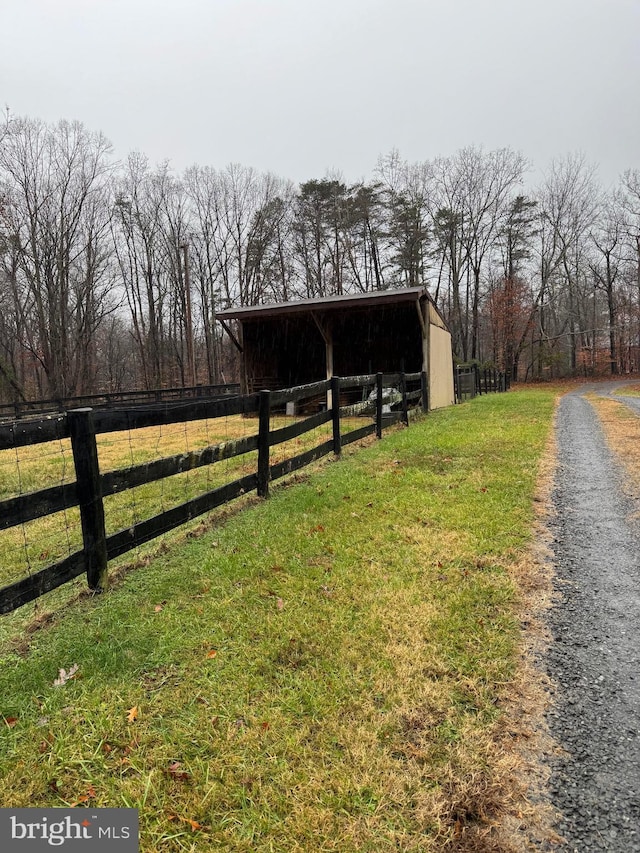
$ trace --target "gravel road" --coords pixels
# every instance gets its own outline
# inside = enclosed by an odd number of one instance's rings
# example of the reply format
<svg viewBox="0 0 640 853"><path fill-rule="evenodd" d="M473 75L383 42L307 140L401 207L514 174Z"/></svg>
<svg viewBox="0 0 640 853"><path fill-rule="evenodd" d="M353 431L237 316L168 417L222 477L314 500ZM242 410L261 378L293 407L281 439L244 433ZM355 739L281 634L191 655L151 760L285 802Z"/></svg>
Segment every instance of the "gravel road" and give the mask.
<svg viewBox="0 0 640 853"><path fill-rule="evenodd" d="M546 670L555 685L554 703L546 715L551 735L567 754L551 759L550 801L562 816L557 829L566 841L562 851L612 851L616 853L640 852L640 666L640 521L632 516L640 510L640 502L623 494L624 473L605 441L596 413L584 395L588 389L607 394L615 384L585 387L562 398L557 421L558 465L552 498L555 515L550 521L555 568L557 600L547 616L552 640L546 658ZM640 412L640 399L624 398L624 402Z"/></svg>

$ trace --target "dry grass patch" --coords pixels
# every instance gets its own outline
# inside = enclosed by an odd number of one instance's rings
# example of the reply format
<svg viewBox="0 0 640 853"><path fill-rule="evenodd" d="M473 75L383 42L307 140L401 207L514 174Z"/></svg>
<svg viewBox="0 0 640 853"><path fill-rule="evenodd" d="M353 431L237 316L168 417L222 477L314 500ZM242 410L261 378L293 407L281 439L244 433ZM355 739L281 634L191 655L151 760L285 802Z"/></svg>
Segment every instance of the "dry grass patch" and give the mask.
<svg viewBox="0 0 640 853"><path fill-rule="evenodd" d="M640 436L640 418L622 402L607 398L590 395L589 400L597 413L603 429L608 444L617 456L627 473L633 485L633 492L636 496L640 490L640 455L638 451Z"/></svg>

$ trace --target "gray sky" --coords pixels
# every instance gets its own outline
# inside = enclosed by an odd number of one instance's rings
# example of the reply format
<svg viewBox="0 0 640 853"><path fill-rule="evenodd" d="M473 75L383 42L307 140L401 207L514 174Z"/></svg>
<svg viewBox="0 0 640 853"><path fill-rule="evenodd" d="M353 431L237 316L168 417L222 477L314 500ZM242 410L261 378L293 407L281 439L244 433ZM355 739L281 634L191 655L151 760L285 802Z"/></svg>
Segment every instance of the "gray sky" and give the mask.
<svg viewBox="0 0 640 853"><path fill-rule="evenodd" d="M603 182L613 181L625 168L640 168L640 0L263 0L0 0L0 99L14 114L47 120L80 119L90 130L102 130L113 143L119 159L135 149L147 154L152 162L168 159L177 171L193 163L218 167L234 161L301 182L338 169L348 182L371 176L378 157L395 147L410 161L450 154L471 143L489 149L506 146L522 151L540 171L555 157L579 150L599 166Z"/></svg>

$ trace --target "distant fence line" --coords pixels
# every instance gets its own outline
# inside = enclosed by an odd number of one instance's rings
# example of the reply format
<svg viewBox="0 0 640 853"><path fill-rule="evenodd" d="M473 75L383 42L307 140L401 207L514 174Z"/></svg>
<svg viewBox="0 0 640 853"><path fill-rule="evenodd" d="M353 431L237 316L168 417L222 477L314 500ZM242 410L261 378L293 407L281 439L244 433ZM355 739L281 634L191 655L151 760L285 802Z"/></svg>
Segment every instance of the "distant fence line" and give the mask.
<svg viewBox="0 0 640 853"><path fill-rule="evenodd" d="M506 392L510 386L509 374L493 369L482 369L476 364L459 364L454 367L454 388L456 402L461 402L479 395L494 392Z"/></svg>
<svg viewBox="0 0 640 853"><path fill-rule="evenodd" d="M227 396L237 396L240 392L240 386L237 382L226 384L203 385L161 389L104 392L57 399L44 399L29 401L18 401L0 404L0 420L16 419L49 413L62 413L74 408L89 406L93 408L108 408L165 402L194 398L199 399L209 399Z"/></svg>

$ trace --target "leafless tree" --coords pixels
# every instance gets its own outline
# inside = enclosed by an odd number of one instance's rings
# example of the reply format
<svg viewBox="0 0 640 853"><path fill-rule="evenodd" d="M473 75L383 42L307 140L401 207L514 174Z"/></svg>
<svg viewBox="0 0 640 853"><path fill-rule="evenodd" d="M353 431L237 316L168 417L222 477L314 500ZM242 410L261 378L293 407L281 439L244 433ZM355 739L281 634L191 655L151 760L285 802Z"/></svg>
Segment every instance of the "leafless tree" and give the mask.
<svg viewBox="0 0 640 853"><path fill-rule="evenodd" d="M94 336L107 311L112 310L108 231L110 203L109 177L112 167L109 159L110 145L103 135L90 133L79 123L60 122L53 127L31 119L13 119L0 147L0 177L5 202L2 208L2 230L12 249L12 267L9 275L21 344L45 377L44 392L57 397L65 397L92 387L96 371Z"/></svg>
<svg viewBox="0 0 640 853"><path fill-rule="evenodd" d="M562 279L559 297L563 303L563 326L570 341L570 370L576 372L578 346L585 328L581 308L585 290L589 290L588 239L596 219L598 191L595 175L595 167L588 163L583 154L571 154L553 161L544 179L540 194L540 210L547 228L544 234L548 244L546 266L552 268L555 275ZM550 275L548 268L544 275Z"/></svg>

